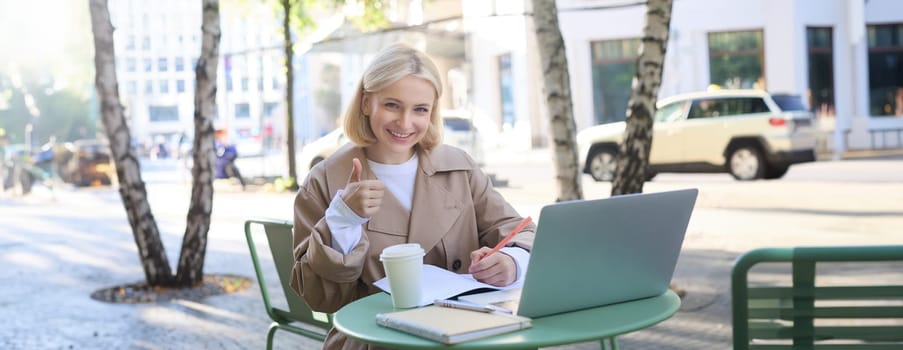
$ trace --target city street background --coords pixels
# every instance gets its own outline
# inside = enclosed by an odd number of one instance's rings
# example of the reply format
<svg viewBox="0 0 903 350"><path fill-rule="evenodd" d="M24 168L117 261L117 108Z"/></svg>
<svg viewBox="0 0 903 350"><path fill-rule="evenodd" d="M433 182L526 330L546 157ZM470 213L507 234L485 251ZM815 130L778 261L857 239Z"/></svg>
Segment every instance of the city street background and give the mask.
<svg viewBox="0 0 903 350"><path fill-rule="evenodd" d="M253 349L263 348L268 321L256 284L237 293L208 297L199 302L184 300L150 304L112 304L92 300L89 294L100 289L144 280L135 245L117 189L109 187L48 189L39 186L26 198L0 193L0 282L0 349L97 349L118 348L141 349L200 348ZM903 156L815 162L793 166L783 180L739 182L724 174L661 174L645 185L645 193L697 187L700 191L673 281L688 292L677 315L656 326L618 338L622 349L729 349L731 338L729 270L737 256L754 248L770 246L903 244ZM243 191L235 182L216 181L205 273L255 276L241 226L244 220L255 216L291 219L293 194L270 191L267 186L254 185ZM487 154L485 170L507 184L497 189L524 215L538 217L541 206L554 202L556 190L549 149L522 151L497 151ZM171 264L177 261L190 195L190 178L178 160L143 160L142 168L154 214L161 231ZM321 345L286 332L276 335L277 349L316 349ZM248 175L272 173L276 160L249 157L238 164ZM583 188L586 199L609 197L609 183L597 183L583 175ZM280 292L274 269L268 272L271 294ZM596 342L561 347L565 349L598 349ZM903 267L887 268L889 278L900 280ZM866 274L850 277L868 280L874 277Z"/></svg>

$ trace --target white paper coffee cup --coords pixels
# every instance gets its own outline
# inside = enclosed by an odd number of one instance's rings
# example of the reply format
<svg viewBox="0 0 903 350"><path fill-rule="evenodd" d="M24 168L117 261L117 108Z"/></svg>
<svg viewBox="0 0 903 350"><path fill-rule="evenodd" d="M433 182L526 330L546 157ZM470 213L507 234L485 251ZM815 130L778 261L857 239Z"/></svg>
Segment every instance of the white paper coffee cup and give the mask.
<svg viewBox="0 0 903 350"><path fill-rule="evenodd" d="M406 244L400 244L387 247L383 250L380 256L380 260L383 264L389 283L393 304L395 308L410 308L418 306L421 297L422 279L422 269L424 252L420 245L415 243L410 243Z"/></svg>

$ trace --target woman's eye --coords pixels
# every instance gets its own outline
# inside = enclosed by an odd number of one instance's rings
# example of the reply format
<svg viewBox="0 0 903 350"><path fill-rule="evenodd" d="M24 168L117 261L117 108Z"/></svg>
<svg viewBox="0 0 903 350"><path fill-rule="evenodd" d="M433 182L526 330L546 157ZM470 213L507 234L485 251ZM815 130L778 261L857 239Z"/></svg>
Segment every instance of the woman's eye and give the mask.
<svg viewBox="0 0 903 350"><path fill-rule="evenodd" d="M394 109L399 107L399 105L397 103L393 102L388 102L383 105L387 108Z"/></svg>
<svg viewBox="0 0 903 350"><path fill-rule="evenodd" d="M419 113L423 113L427 114L431 112L430 111L428 108L423 107L419 107L414 110Z"/></svg>

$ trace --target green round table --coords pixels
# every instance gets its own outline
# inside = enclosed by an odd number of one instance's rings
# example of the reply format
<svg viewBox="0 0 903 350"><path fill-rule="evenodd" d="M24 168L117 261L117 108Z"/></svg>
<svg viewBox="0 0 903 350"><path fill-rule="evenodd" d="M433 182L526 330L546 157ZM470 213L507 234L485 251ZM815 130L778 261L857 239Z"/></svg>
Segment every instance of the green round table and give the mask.
<svg viewBox="0 0 903 350"><path fill-rule="evenodd" d="M376 314L395 311L389 295L385 293L379 293L357 300L340 309L334 316L333 322L337 330L356 340L369 344L396 349L439 349L443 348L466 349L532 349L581 342L600 340L652 326L672 316L680 307L680 298L673 292L669 290L663 294L654 297L532 319L532 328L452 345L447 345L377 325L375 318Z"/></svg>

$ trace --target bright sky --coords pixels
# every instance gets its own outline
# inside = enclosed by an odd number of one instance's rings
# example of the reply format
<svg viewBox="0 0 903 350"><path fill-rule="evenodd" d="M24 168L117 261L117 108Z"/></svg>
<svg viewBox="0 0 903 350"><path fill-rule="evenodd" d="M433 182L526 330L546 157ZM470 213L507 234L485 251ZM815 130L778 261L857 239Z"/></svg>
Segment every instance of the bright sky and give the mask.
<svg viewBox="0 0 903 350"><path fill-rule="evenodd" d="M90 20L87 0L0 0L0 72L8 74L12 63L20 69L45 71L56 76L77 74L85 69L85 59L90 60L93 50L90 39ZM93 64L89 60L88 67Z"/></svg>

